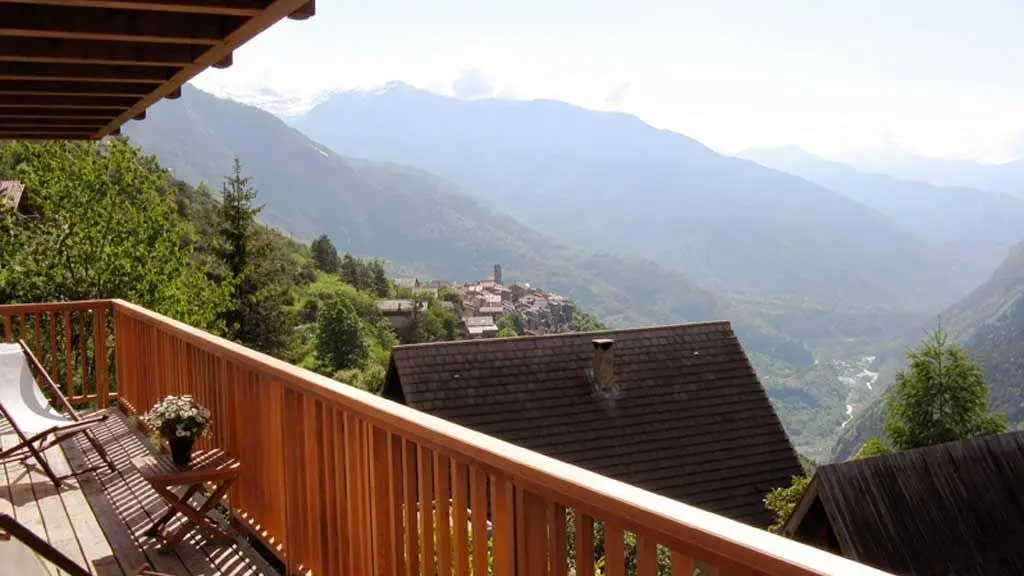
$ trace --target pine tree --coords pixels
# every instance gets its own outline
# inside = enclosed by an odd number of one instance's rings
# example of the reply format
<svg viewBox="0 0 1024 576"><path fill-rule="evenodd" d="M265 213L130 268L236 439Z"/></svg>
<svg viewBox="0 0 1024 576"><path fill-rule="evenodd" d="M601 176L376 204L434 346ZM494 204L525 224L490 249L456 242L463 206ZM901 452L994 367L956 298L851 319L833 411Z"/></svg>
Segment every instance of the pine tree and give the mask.
<svg viewBox="0 0 1024 576"><path fill-rule="evenodd" d="M250 186L250 177L244 176L241 162L235 158L231 176L227 177L222 187L222 201L219 213L220 241L217 252L224 264L233 287L230 308L222 315L229 337L250 347L278 356L287 344L292 321L286 307L290 299L290 293L286 285L281 283L266 240L260 237L255 218L263 206L253 206L258 192Z"/></svg>
<svg viewBox="0 0 1024 576"><path fill-rule="evenodd" d="M318 358L333 371L343 370L357 367L363 360L365 350L359 316L350 303L340 297L327 301L319 314L316 348Z"/></svg>
<svg viewBox="0 0 1024 576"><path fill-rule="evenodd" d="M345 253L341 260L339 270L339 274L346 283L355 287L359 288L358 284L360 275L360 262L349 253Z"/></svg>
<svg viewBox="0 0 1024 576"><path fill-rule="evenodd" d="M370 281L372 285L372 291L380 298L386 298L390 295L391 289L391 282L387 276L382 262L378 260L374 259L368 265L370 273Z"/></svg>
<svg viewBox="0 0 1024 576"><path fill-rule="evenodd" d="M330 239L326 234L321 234L311 243L311 255L318 269L324 272L332 274L337 273L340 267L341 262L337 251Z"/></svg>
<svg viewBox="0 0 1024 576"><path fill-rule="evenodd" d="M948 334L937 328L928 338L907 352L909 367L897 374L895 384L888 394L884 429L893 448L903 450L966 439L1005 431L1005 423L1001 414L989 414L987 407L988 386L981 368L970 359L965 348L948 341Z"/></svg>

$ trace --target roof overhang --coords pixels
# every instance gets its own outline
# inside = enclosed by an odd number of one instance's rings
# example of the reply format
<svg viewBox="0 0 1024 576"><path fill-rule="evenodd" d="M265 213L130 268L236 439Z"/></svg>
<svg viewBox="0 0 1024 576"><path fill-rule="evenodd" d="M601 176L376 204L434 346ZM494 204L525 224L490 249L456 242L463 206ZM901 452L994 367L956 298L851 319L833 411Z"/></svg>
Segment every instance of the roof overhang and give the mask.
<svg viewBox="0 0 1024 576"><path fill-rule="evenodd" d="M127 120L144 118L146 109L163 98L178 98L182 85L209 67L223 68L231 65L233 51L282 18L306 19L315 13L314 0L0 0L0 139L98 139L117 132Z"/></svg>

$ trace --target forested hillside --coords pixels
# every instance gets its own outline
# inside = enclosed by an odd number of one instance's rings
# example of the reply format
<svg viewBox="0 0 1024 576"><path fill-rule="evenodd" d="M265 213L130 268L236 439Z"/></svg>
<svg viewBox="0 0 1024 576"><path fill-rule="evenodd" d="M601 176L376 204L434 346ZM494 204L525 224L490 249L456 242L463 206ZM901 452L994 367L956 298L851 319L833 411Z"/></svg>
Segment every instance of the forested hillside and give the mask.
<svg viewBox="0 0 1024 576"><path fill-rule="evenodd" d="M415 166L436 173L537 229L572 244L645 257L679 271L715 293L753 299L854 308L869 307L935 313L973 287L947 259L880 214L844 196L804 180L739 159L725 157L684 136L654 128L631 116L591 111L554 101L462 100L441 96L396 83L378 91L337 93L294 122L303 132L341 154Z"/></svg>
<svg viewBox="0 0 1024 576"><path fill-rule="evenodd" d="M151 157L144 156L121 138L101 142L0 142L0 179L23 180L29 193L18 213L0 204L0 303L123 298L262 351L368 390L379 388L395 336L376 308L376 298L391 296L393 288L380 261L362 261L349 257L331 273L311 258L309 247L255 221L262 200L245 175L228 164L218 201L207 187L194 188L174 178ZM420 341L456 338L457 318L441 306L433 306L418 327Z"/></svg>

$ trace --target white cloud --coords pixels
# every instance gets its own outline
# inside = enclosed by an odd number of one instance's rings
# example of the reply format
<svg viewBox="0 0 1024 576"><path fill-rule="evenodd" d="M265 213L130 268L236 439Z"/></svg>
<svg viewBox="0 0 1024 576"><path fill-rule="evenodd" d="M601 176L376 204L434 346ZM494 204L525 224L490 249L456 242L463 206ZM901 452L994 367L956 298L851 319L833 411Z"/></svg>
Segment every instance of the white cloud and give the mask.
<svg viewBox="0 0 1024 576"><path fill-rule="evenodd" d="M485 74L478 68L467 68L457 76L451 86L451 90L452 94L459 98L467 99L486 98L494 95L495 91Z"/></svg>

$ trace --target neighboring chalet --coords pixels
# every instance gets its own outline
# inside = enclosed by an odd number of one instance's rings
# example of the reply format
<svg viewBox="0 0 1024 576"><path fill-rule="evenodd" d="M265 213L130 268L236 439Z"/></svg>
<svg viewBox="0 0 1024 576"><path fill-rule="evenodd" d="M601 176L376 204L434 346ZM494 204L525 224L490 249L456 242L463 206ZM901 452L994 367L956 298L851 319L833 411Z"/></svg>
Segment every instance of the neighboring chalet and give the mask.
<svg viewBox="0 0 1024 576"><path fill-rule="evenodd" d="M383 396L456 423L700 508L762 528L772 521L761 500L772 488L788 485L792 476L802 472L797 457L737 338L726 321L650 328L402 346L394 348Z"/></svg>
<svg viewBox="0 0 1024 576"><path fill-rule="evenodd" d="M428 302L415 302L410 299L383 299L376 302L377 309L394 330L400 342L414 342L416 329L415 317L417 313L426 312Z"/></svg>
<svg viewBox="0 0 1024 576"><path fill-rule="evenodd" d="M492 316L470 316L463 319L463 338L468 339L492 338L497 336L499 329Z"/></svg>
<svg viewBox="0 0 1024 576"><path fill-rule="evenodd" d="M898 574L1024 575L1024 431L1006 434L938 445L892 454L819 467L784 529L784 534L859 562Z"/></svg>

